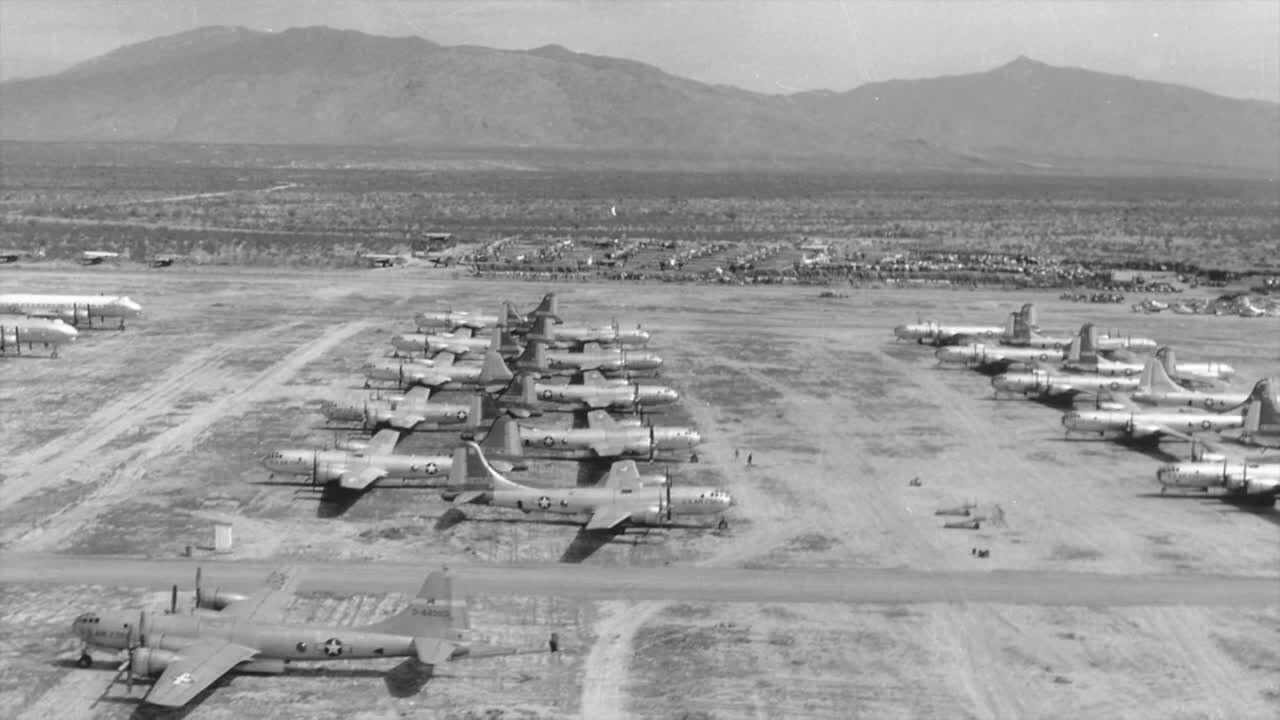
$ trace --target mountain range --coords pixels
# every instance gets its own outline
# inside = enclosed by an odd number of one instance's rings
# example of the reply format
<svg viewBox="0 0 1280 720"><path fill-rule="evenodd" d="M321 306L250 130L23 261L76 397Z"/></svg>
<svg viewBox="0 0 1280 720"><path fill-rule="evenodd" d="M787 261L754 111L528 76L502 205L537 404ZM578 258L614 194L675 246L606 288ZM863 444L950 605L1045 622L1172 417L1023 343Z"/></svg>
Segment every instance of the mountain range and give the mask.
<svg viewBox="0 0 1280 720"><path fill-rule="evenodd" d="M555 45L524 51L439 45L418 37L391 38L323 27L297 28L274 33L235 27L209 27L126 46L55 75L0 83L0 139L34 141L100 141L411 146L437 148L522 148L599 151L704 158L709 166L759 164L865 170L1245 175L1275 177L1280 166L1280 104L1228 98L1191 88L1045 64L1023 57L984 73L873 83L845 92L823 91L770 95L685 79L636 61L576 53Z"/></svg>

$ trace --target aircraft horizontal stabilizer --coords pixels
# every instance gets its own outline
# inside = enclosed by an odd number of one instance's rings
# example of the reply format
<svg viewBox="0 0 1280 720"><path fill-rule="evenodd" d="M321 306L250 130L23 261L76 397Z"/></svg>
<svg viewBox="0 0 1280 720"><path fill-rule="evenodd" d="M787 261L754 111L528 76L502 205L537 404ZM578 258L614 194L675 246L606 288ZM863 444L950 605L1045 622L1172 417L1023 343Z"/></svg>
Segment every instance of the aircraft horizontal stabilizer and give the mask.
<svg viewBox="0 0 1280 720"><path fill-rule="evenodd" d="M475 502L483 498L487 492L484 491L469 491L458 494L453 500L454 503L460 505Z"/></svg>
<svg viewBox="0 0 1280 720"><path fill-rule="evenodd" d="M440 638L424 637L414 637L413 642L418 661L426 665L432 666L448 662L456 647L454 643Z"/></svg>

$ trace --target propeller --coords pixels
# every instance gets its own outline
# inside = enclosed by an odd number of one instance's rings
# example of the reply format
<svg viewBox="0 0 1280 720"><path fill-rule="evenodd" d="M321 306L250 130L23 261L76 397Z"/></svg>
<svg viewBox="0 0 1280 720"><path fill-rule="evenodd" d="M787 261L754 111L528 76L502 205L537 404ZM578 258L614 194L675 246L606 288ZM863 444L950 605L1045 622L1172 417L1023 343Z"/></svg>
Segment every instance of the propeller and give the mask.
<svg viewBox="0 0 1280 720"><path fill-rule="evenodd" d="M313 451L313 462L310 475L310 480L313 488L318 486L318 451Z"/></svg>
<svg viewBox="0 0 1280 720"><path fill-rule="evenodd" d="M194 606L193 611L201 607L202 593L202 566L197 566L195 575L194 594Z"/></svg>
<svg viewBox="0 0 1280 720"><path fill-rule="evenodd" d="M649 422L648 426L649 448L648 459L651 464L655 460L656 452L656 448L655 431L653 425Z"/></svg>
<svg viewBox="0 0 1280 720"><path fill-rule="evenodd" d="M671 498L671 487L669 466L667 472L666 482L664 486L665 506L661 512L665 517L665 522L669 524L673 519L673 512Z"/></svg>
<svg viewBox="0 0 1280 720"><path fill-rule="evenodd" d="M173 584L171 588L170 606L167 614L176 614L178 598L178 584Z"/></svg>

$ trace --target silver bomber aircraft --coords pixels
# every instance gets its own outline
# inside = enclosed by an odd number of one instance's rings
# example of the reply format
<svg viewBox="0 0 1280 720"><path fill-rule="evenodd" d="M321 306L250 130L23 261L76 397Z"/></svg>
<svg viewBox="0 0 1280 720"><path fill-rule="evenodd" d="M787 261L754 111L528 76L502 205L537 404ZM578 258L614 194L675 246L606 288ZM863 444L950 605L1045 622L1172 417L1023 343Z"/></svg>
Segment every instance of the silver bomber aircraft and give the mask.
<svg viewBox="0 0 1280 720"><path fill-rule="evenodd" d="M514 412L539 413L546 407L566 411L603 409L621 411L628 411L675 403L679 398L678 392L668 387L653 385L638 385L624 381L620 383L609 382L596 372L583 373L584 384L546 384L537 382L531 375L521 373L515 380L505 396L499 400Z"/></svg>
<svg viewBox="0 0 1280 720"><path fill-rule="evenodd" d="M1082 327L1079 335L1072 340L1064 368L1077 372L1090 373L1111 376L1134 376L1141 373L1144 364L1139 362L1129 362L1114 360L1099 354L1097 329L1091 324L1087 324Z"/></svg>
<svg viewBox="0 0 1280 720"><path fill-rule="evenodd" d="M493 468L475 443L468 442L455 453L455 468L466 468L461 475L456 471L451 475L451 496L455 504L477 502L529 512L535 511L587 517L583 529L588 532L611 532L624 525L653 526L669 525L686 516L723 515L732 505L732 496L718 488L683 486L673 488L669 482L656 487L643 485L634 463L624 465L616 464L601 486L593 487L563 488L537 488L520 485L505 478Z"/></svg>
<svg viewBox="0 0 1280 720"><path fill-rule="evenodd" d="M1151 358L1144 367L1138 388L1130 397L1134 402L1144 405L1170 408L1175 407L1196 408L1211 412L1220 412L1240 407L1248 401L1250 394L1245 392L1215 391L1198 391L1185 388L1173 382L1159 359Z"/></svg>
<svg viewBox="0 0 1280 720"><path fill-rule="evenodd" d="M663 359L654 353L629 351L622 349L602 349L589 346L582 352L548 351L540 340L527 343L524 351L513 363L516 369L541 374L575 374L593 370L608 374L654 374L662 367Z"/></svg>
<svg viewBox="0 0 1280 720"><path fill-rule="evenodd" d="M489 315L476 312L458 311L451 310L419 313L414 319L419 329L428 328L442 328L451 331L461 328L476 330L502 326L512 329L526 326L537 318L542 317L558 320L557 303L555 293L547 293L539 304L528 314L522 315L515 311L510 303L505 303L501 314Z"/></svg>
<svg viewBox="0 0 1280 720"><path fill-rule="evenodd" d="M85 644L79 663L83 668L92 665L91 649L115 650L125 656L112 683L123 674L131 689L134 677L156 678L142 701L156 706L183 707L227 673L284 674L289 663L402 657L415 659L430 670L444 663L461 659L517 654L521 650L479 646L468 641L469 623L466 601L454 599L451 576L446 572L431 572L407 607L383 621L363 626L292 625L281 622L282 610L293 586L266 588L247 597L220 591L202 593L197 575L196 609L190 614L176 612L177 587L168 613L96 610L77 616L71 629Z"/></svg>
<svg viewBox="0 0 1280 720"><path fill-rule="evenodd" d="M1242 427L1245 419L1239 414L1222 414L1176 411L1150 411L1078 410L1065 413L1061 421L1068 434L1082 432L1099 434L1116 433L1133 440L1153 439L1158 440L1165 436L1191 441L1195 432L1210 432Z"/></svg>
<svg viewBox="0 0 1280 720"><path fill-rule="evenodd" d="M420 481L445 480L452 464L452 456L425 456L395 454L394 449L400 438L398 430L380 430L366 443L347 443L333 450L301 449L277 450L263 457L263 465L273 473L307 476L310 485L322 489L319 512L322 517L336 517L346 511L366 491L384 479L395 479L406 485Z"/></svg>
<svg viewBox="0 0 1280 720"><path fill-rule="evenodd" d="M358 422L363 429L376 430L387 427L406 432L414 432L477 427L484 419L482 398L476 393L467 404L434 402L430 398L431 389L423 386L418 386L410 389L407 393L380 400L367 400L360 405L341 404L331 401L322 402L321 411L329 422Z"/></svg>
<svg viewBox="0 0 1280 720"><path fill-rule="evenodd" d="M603 410L594 410L586 413L587 427L566 429L520 426L519 431L522 446L527 449L540 448L549 451L568 452L570 457L602 458L629 457L653 458L662 452L691 450L702 442L701 435L693 428L669 426L644 426L620 423Z"/></svg>
<svg viewBox="0 0 1280 720"><path fill-rule="evenodd" d="M6 294L0 296L0 313L17 314L33 317L56 318L75 326L85 325L92 328L94 319L104 321L110 318L118 320L118 328L124 331L126 320L141 316L142 310L140 305L126 296L84 295Z"/></svg>
<svg viewBox="0 0 1280 720"><path fill-rule="evenodd" d="M75 341L79 333L75 328L59 319L0 316L0 355L6 355L11 352L17 355L22 355L24 346L31 352L37 344L50 352L49 358L57 358L60 345Z"/></svg>
<svg viewBox="0 0 1280 720"><path fill-rule="evenodd" d="M1280 493L1280 463L1261 463L1242 460L1238 461L1196 459L1167 464L1158 469L1157 478L1163 495L1170 488L1205 492L1215 489L1222 490L1228 499L1239 499L1253 505L1274 506Z"/></svg>
<svg viewBox="0 0 1280 720"><path fill-rule="evenodd" d="M409 388L420 385L440 390L451 390L474 386L481 386L496 390L506 386L514 377L499 355L492 348L486 353L482 364L455 365L453 356L448 353L440 353L431 365L414 362L404 362L390 365L384 364L366 364L363 369L367 387L370 381L391 381L401 388Z"/></svg>
<svg viewBox="0 0 1280 720"><path fill-rule="evenodd" d="M633 348L646 346L651 338L650 333L638 327L633 330L622 329L616 324L596 327L588 326L554 325L539 325L536 321L534 327L525 337L525 341L539 340L546 343L550 348L566 348L581 352L586 346L593 344L600 347L623 347Z"/></svg>
<svg viewBox="0 0 1280 720"><path fill-rule="evenodd" d="M1081 374L1062 374L1052 373L1042 370L1033 370L1028 372L1014 372L1001 374L992 378L991 383L997 397L1002 393L1015 394L1045 398L1069 398L1084 394L1096 395L1102 392L1131 392L1139 387L1138 377L1108 376Z"/></svg>
<svg viewBox="0 0 1280 720"><path fill-rule="evenodd" d="M1030 367L1043 363L1054 363L1062 361L1065 357L1064 351L1048 348L989 345L979 343L961 346L947 346L939 348L935 353L936 358L943 364L960 364L989 372L1003 372L1016 365Z"/></svg>
<svg viewBox="0 0 1280 720"><path fill-rule="evenodd" d="M1155 357L1161 360L1166 372L1174 381L1184 385L1205 384L1213 384L1219 381L1230 380L1235 374L1235 370L1230 364L1214 361L1192 362L1179 362L1173 349L1169 347L1163 347L1156 350Z"/></svg>

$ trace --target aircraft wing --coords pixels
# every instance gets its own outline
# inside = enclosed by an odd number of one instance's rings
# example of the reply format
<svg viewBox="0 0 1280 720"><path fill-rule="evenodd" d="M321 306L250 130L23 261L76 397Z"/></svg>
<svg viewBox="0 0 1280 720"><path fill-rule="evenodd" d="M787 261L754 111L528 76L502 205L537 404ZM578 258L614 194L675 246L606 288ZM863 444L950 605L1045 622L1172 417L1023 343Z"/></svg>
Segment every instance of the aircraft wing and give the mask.
<svg viewBox="0 0 1280 720"><path fill-rule="evenodd" d="M343 473L339 478L339 484L344 490L357 491L363 491L387 473L381 468L369 466L357 473L348 471Z"/></svg>
<svg viewBox="0 0 1280 720"><path fill-rule="evenodd" d="M1192 435L1162 425L1150 424L1139 424L1135 423L1130 433L1135 437L1147 437L1161 435L1179 438L1188 441L1193 441Z"/></svg>
<svg viewBox="0 0 1280 720"><path fill-rule="evenodd" d="M592 410L587 413L586 419L588 428L597 429L614 429L616 424L611 416L605 410Z"/></svg>
<svg viewBox="0 0 1280 720"><path fill-rule="evenodd" d="M416 386L406 393L404 398L401 404L417 405L424 404L428 402L430 398L431 389L426 387Z"/></svg>
<svg viewBox="0 0 1280 720"><path fill-rule="evenodd" d="M400 439L401 434L398 430L390 429L384 429L377 432L370 440L365 452L369 455L389 454L394 450L396 445Z"/></svg>
<svg viewBox="0 0 1280 720"><path fill-rule="evenodd" d="M635 460L621 460L613 463L609 471L602 481L600 486L618 489L632 489L640 487L640 476Z"/></svg>
<svg viewBox="0 0 1280 720"><path fill-rule="evenodd" d="M608 505L596 509L596 510L586 524L583 529L587 531L598 531L611 530L629 519L632 513L630 509L625 508L614 505Z"/></svg>
<svg viewBox="0 0 1280 720"><path fill-rule="evenodd" d="M293 598L301 572L299 567L289 566L273 572L268 578L264 586L245 599L233 602L222 609L221 614L262 622L277 622L282 619L286 603Z"/></svg>
<svg viewBox="0 0 1280 720"><path fill-rule="evenodd" d="M259 653L256 649L220 640L201 640L180 650L180 659L168 665L145 697L145 701L152 704L169 707L181 707L240 663L250 660Z"/></svg>
<svg viewBox="0 0 1280 720"><path fill-rule="evenodd" d="M389 425L398 430L409 430L413 428L418 424L425 421L425 416L413 413L396 413L389 419Z"/></svg>
<svg viewBox="0 0 1280 720"><path fill-rule="evenodd" d="M582 373L583 384L586 385L602 386L606 384L603 374L595 370Z"/></svg>
<svg viewBox="0 0 1280 720"><path fill-rule="evenodd" d="M433 357L433 359L439 367L449 367L453 366L456 358L454 353L448 351L444 351Z"/></svg>

